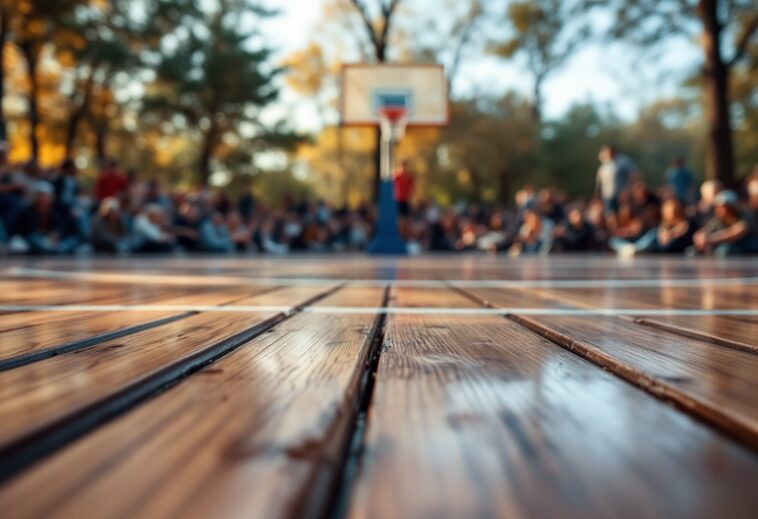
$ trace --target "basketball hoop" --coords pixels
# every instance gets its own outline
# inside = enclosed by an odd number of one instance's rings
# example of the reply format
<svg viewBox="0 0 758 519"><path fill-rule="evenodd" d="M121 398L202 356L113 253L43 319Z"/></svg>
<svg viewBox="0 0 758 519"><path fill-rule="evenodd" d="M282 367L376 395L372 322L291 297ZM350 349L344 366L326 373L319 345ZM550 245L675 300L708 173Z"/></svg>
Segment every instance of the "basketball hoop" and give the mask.
<svg viewBox="0 0 758 519"><path fill-rule="evenodd" d="M383 138L387 141L396 141L404 136L408 121L408 111L405 107L399 106L387 106L379 109L378 114Z"/></svg>

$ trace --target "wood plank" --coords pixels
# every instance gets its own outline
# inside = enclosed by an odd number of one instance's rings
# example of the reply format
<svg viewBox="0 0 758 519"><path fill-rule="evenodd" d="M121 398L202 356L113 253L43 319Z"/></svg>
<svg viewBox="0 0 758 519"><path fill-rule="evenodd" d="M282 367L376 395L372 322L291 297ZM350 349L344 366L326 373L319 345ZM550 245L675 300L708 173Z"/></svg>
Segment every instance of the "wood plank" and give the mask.
<svg viewBox="0 0 758 519"><path fill-rule="evenodd" d="M90 346L106 340L121 337L166 323L181 316L190 316L187 311L172 309L168 310L93 312L32 311L0 315L0 370L35 361L61 353ZM161 305L220 305L234 303L251 295L272 291L270 287L253 287L240 291L232 290L168 291L162 296L153 296L140 304ZM120 304L119 300L105 302L101 301L95 304Z"/></svg>
<svg viewBox="0 0 758 519"><path fill-rule="evenodd" d="M375 287L356 287L348 286L318 301L314 306L319 307L362 307L375 308L381 306L385 292L385 288Z"/></svg>
<svg viewBox="0 0 758 519"><path fill-rule="evenodd" d="M468 298L446 287L436 288L421 288L397 287L390 292L390 298L391 306L395 307L416 308L420 307L425 308L476 308L480 306L474 303Z"/></svg>
<svg viewBox="0 0 758 519"><path fill-rule="evenodd" d="M577 288L529 289L523 290L535 295L579 305L584 307L603 308L643 309L749 309L758 307L758 290L751 286L725 287L704 286L702 287L617 288Z"/></svg>
<svg viewBox="0 0 758 519"><path fill-rule="evenodd" d="M464 289L484 303L504 308L550 308L563 308L610 309L619 308L640 310L639 316L619 316L625 319L659 328L682 336L750 352L758 352L754 337L758 324L758 320L752 317L707 315L689 316L666 316L644 317L645 310L672 309L698 310L755 308L758 302L752 303L752 296L746 292L750 288L742 287L720 288L716 293L705 289L672 289L671 293L661 289L505 289ZM624 297L629 292L629 298Z"/></svg>
<svg viewBox="0 0 758 519"><path fill-rule="evenodd" d="M758 356L751 353L717 346L694 339L683 338L664 331L638 325L623 319L604 317L566 317L514 316L520 322L651 392L673 401L689 412L731 433L754 448L758 448L758 394L756 390L756 374L758 370Z"/></svg>
<svg viewBox="0 0 758 519"><path fill-rule="evenodd" d="M714 315L694 316L659 316L649 317L642 315L635 319L636 323L658 328L685 336L758 354L758 339L755 335L758 331L758 320L746 319L732 319L727 317Z"/></svg>
<svg viewBox="0 0 758 519"><path fill-rule="evenodd" d="M69 282L47 281L39 283L34 280L19 280L11 282L0 282L0 305L53 305L101 302L110 300L125 303L138 302L147 297L154 297L159 291L153 286L137 286L103 285L99 286Z"/></svg>
<svg viewBox="0 0 758 519"><path fill-rule="evenodd" d="M111 422L31 468L0 488L0 510L12 505L15 517L77 517L103 508L106 495L108 516L175 517L298 517L307 512L314 517L323 504L324 490L337 480L338 458L347 446L359 388L377 319L369 314L318 315L302 314L292 317L154 399ZM381 306L383 291L346 288L318 303L329 306L351 305L356 297L374 297L371 306Z"/></svg>
<svg viewBox="0 0 758 519"><path fill-rule="evenodd" d="M754 454L656 399L513 322L494 316L389 315L370 414L365 450L355 492L349 507L349 517L674 517L749 516L758 504L753 482L758 476L758 459Z"/></svg>
<svg viewBox="0 0 758 519"><path fill-rule="evenodd" d="M114 401L121 408L182 377L183 373L239 345L284 318L284 312L248 313L202 313L157 328L99 344L91 348L0 373L0 473L9 471L28 457L26 450L37 452L41 439L60 434L66 423L74 421L73 426L79 427L76 417L94 415L87 421L96 423L109 415L109 402ZM292 304L297 305L317 297L325 292L324 288L304 287L285 289ZM258 304L260 298L268 298L269 294L250 298L249 303Z"/></svg>
<svg viewBox="0 0 758 519"><path fill-rule="evenodd" d="M511 318L652 393L673 401L689 412L735 436L754 448L758 448L758 396L756 392L755 375L758 371L758 357L751 352L728 348L693 338L687 338L662 330L637 324L631 320L617 317L535 316L515 315ZM478 289L470 289L470 293L478 298Z"/></svg>
<svg viewBox="0 0 758 519"><path fill-rule="evenodd" d="M554 298L547 297L543 297L530 290L503 288L466 288L462 292L475 294L478 299L485 304L489 304L503 308L567 308L571 306L558 301ZM471 303L475 306L481 306L481 303L478 305Z"/></svg>

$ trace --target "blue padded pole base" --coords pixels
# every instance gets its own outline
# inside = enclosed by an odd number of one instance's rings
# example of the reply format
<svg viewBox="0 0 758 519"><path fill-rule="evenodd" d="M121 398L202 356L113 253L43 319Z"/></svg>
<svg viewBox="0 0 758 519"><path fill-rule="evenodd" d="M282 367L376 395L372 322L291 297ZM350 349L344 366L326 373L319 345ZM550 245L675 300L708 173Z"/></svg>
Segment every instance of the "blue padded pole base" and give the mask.
<svg viewBox="0 0 758 519"><path fill-rule="evenodd" d="M407 255L407 250L405 242L401 238L398 227L397 209L397 205L394 198L394 186L392 180L382 180L380 184L378 213L378 217L374 239L369 245L368 250L371 254L382 255Z"/></svg>

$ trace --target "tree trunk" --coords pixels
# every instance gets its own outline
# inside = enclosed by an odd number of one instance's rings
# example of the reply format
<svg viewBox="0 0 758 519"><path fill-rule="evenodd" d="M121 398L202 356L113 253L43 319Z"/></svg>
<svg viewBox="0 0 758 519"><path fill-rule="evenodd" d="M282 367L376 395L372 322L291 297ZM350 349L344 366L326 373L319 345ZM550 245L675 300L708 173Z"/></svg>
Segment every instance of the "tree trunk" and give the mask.
<svg viewBox="0 0 758 519"><path fill-rule="evenodd" d="M208 185L211 172L211 163L216 146L217 134L218 129L215 121L211 118L210 126L204 137L199 164L199 179L202 186L206 186Z"/></svg>
<svg viewBox="0 0 758 519"><path fill-rule="evenodd" d="M508 207L511 202L510 191L511 184L510 179L510 173L508 167L503 167L500 171L498 176L499 184L499 199L501 207Z"/></svg>
<svg viewBox="0 0 758 519"><path fill-rule="evenodd" d="M80 102L75 105L70 113L67 128L65 142L65 154L66 158L72 158L80 121L82 120L89 104L94 83L94 67L92 68L83 88L84 90Z"/></svg>
<svg viewBox="0 0 758 519"><path fill-rule="evenodd" d="M109 131L108 121L105 117L101 117L95 120L94 130L95 136L95 153L97 162L100 168L105 167L107 160L107 143Z"/></svg>
<svg viewBox="0 0 758 519"><path fill-rule="evenodd" d="M542 112L543 100L542 89L544 80L544 76L540 74L535 76L533 88L533 98L532 115L539 128L541 128L542 122Z"/></svg>
<svg viewBox="0 0 758 519"><path fill-rule="evenodd" d="M5 93L5 49L8 38L9 30L9 21L8 14L4 12L0 12L0 141L7 141L7 126L3 104Z"/></svg>
<svg viewBox="0 0 758 519"><path fill-rule="evenodd" d="M37 135L37 131L39 124L38 95L39 87L38 85L37 54L34 43L29 41L24 41L19 46L26 62L29 82L28 109L27 113L29 125L29 138L32 158L36 160L39 158L39 143Z"/></svg>
<svg viewBox="0 0 758 519"><path fill-rule="evenodd" d="M698 12L704 27L702 42L705 55L705 64L704 71L706 87L706 95L708 130L708 142L707 177L720 180L726 186L735 187L733 139L729 103L729 81L730 69L723 57L721 46L722 25L719 21L717 9L718 0L701 0L698 6Z"/></svg>

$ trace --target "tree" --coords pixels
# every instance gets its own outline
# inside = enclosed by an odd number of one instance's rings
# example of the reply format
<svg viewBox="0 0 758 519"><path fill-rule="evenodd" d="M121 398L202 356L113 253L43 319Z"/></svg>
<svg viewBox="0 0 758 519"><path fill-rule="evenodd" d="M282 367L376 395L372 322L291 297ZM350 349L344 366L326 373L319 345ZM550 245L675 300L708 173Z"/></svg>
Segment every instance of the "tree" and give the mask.
<svg viewBox="0 0 758 519"><path fill-rule="evenodd" d="M758 139L758 41L749 47L746 66L739 69L735 75L732 83L733 101L733 110L735 114L735 140L737 171L745 176L749 175L753 167L758 164L758 148L755 143Z"/></svg>
<svg viewBox="0 0 758 519"><path fill-rule="evenodd" d="M576 24L576 3L563 0L522 0L508 4L508 18L513 30L512 37L494 47L495 54L508 58L522 54L526 59L526 65L533 78L533 115L536 122L541 124L543 103L543 86L549 75L561 67L575 51L578 45L588 37L589 31L585 26ZM568 23L573 19L574 23Z"/></svg>
<svg viewBox="0 0 758 519"><path fill-rule="evenodd" d="M707 172L709 177L718 179L728 185L734 185L736 181L732 124L730 109L730 80L734 67L745 57L748 47L758 32L758 4L751 0L586 0L588 6L608 8L614 16L614 23L611 29L611 36L628 38L645 47L674 36L684 36L699 41L703 54L703 64L701 70L706 96L706 116L708 128L708 149Z"/></svg>
<svg viewBox="0 0 758 519"><path fill-rule="evenodd" d="M220 1L215 11L197 19L175 47L164 52L156 69L156 81L148 86L148 94L144 102L145 113L161 116L160 125L185 132L198 131L200 135L200 147L197 168L200 180L204 185L209 180L212 163L222 143L237 140L252 128L261 129L257 117L260 109L276 99L279 92L273 81L280 71L270 64L271 50L264 46L252 47L251 38L257 34L255 29L245 29L252 20L271 14L245 2Z"/></svg>
<svg viewBox="0 0 758 519"><path fill-rule="evenodd" d="M134 83L134 75L149 68L150 57L158 50L162 41L168 37L172 37L175 30L201 14L195 0L154 0L141 2L140 14L135 14L136 0L112 0L106 3L94 3L81 8L65 24L75 36L59 43L59 52L69 53L73 62L70 93L68 91L69 115L66 124L65 148L67 158L73 155L76 141L82 121L88 120L94 131L95 155L101 164L106 157L107 140L112 123L113 113L117 111L113 90L118 88L118 78L122 77L122 83Z"/></svg>
<svg viewBox="0 0 758 519"><path fill-rule="evenodd" d="M7 141L7 128L6 117L4 108L5 90L5 49L9 39L10 31L11 6L8 0L2 0L0 3L0 141Z"/></svg>
<svg viewBox="0 0 758 519"><path fill-rule="evenodd" d="M37 159L40 147L38 133L41 122L39 110L39 95L40 91L39 76L39 64L42 53L46 47L52 45L55 40L65 34L64 20L72 14L77 6L86 0L20 0L10 3L4 11L4 18L8 17L14 42L20 50L25 62L28 81L27 113L29 124L29 138L32 156Z"/></svg>

